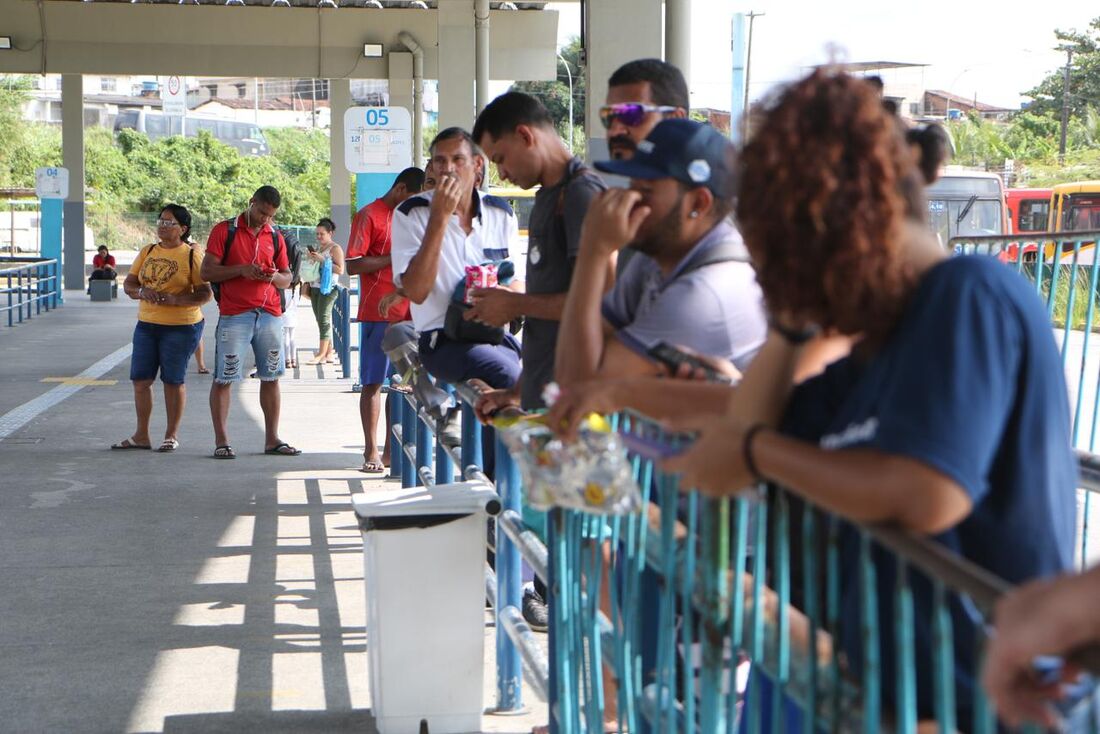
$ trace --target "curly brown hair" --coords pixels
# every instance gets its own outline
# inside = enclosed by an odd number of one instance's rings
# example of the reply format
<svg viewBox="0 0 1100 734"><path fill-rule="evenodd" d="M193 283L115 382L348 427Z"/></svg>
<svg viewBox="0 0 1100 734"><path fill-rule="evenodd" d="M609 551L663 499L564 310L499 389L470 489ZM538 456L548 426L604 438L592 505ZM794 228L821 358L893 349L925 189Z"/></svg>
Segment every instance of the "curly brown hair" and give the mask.
<svg viewBox="0 0 1100 734"><path fill-rule="evenodd" d="M737 211L739 225L757 268L757 276L771 311L799 322L809 322L850 334L862 332L874 340L887 336L896 322L914 282L902 254L902 226L907 216L919 217L922 196L919 170L895 120L884 111L877 93L864 81L833 70L821 69L784 89L765 110L757 132L746 145L742 157L743 172Z"/></svg>

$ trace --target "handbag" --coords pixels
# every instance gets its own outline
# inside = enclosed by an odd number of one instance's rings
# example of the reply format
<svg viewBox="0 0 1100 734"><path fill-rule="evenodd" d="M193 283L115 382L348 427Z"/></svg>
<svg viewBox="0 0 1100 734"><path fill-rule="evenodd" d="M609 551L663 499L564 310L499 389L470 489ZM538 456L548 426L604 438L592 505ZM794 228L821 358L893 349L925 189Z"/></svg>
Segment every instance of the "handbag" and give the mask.
<svg viewBox="0 0 1100 734"><path fill-rule="evenodd" d="M497 345L503 344L505 332L503 328L489 325L481 322L465 319L464 314L472 307L464 303L451 301L448 306L445 316L444 333L447 338L455 342L482 343Z"/></svg>

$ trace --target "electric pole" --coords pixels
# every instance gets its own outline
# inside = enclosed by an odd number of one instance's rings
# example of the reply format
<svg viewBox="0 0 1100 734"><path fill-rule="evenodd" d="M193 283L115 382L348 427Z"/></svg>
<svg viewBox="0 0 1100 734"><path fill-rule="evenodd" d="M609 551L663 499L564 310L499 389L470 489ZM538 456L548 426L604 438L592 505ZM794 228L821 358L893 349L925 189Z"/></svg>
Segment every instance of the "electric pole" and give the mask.
<svg viewBox="0 0 1100 734"><path fill-rule="evenodd" d="M765 13L757 13L751 10L746 16L749 21L747 40L746 58L745 67L745 83L743 112L742 121L742 133L741 140L743 145L748 141L750 111L749 96L751 72L752 39L753 31L753 26L755 18L765 15Z"/></svg>
<svg viewBox="0 0 1100 734"><path fill-rule="evenodd" d="M1069 47L1065 48L1067 55L1066 65L1064 70L1063 85L1063 93L1059 150L1059 164L1064 164L1067 139L1067 131L1069 118L1070 100L1070 75L1073 49Z"/></svg>

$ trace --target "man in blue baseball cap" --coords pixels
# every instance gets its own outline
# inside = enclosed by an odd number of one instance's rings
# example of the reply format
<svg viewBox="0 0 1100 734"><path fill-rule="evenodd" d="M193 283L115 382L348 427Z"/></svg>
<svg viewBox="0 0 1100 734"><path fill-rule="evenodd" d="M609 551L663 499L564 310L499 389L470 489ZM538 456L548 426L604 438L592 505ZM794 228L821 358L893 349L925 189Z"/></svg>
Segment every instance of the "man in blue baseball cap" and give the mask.
<svg viewBox="0 0 1100 734"><path fill-rule="evenodd" d="M564 310L557 351L555 377L563 388L593 378L655 375L661 371L654 356L668 345L727 360L741 371L763 344L767 329L760 290L739 233L729 219L736 187L736 160L732 144L711 126L686 119L670 119L660 122L638 146L632 159L595 162L596 169L630 178L630 189L609 189L594 200L584 222L578 259ZM610 254L628 246L636 251L608 294L607 262Z"/></svg>

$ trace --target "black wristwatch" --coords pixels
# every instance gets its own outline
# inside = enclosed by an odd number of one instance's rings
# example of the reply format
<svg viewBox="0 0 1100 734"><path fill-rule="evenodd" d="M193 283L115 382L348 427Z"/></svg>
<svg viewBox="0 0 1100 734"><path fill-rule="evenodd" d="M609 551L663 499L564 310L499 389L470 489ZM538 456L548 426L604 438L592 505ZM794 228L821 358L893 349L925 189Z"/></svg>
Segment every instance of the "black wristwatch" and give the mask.
<svg viewBox="0 0 1100 734"><path fill-rule="evenodd" d="M769 316L768 322L769 328L777 333L793 346L798 346L804 344L817 336L820 332L820 328L815 325L808 326L802 329L793 329L778 323Z"/></svg>

